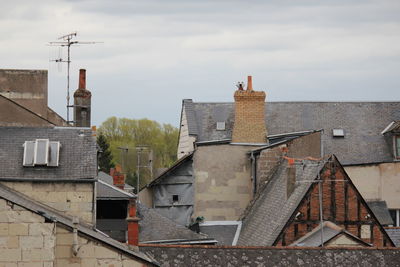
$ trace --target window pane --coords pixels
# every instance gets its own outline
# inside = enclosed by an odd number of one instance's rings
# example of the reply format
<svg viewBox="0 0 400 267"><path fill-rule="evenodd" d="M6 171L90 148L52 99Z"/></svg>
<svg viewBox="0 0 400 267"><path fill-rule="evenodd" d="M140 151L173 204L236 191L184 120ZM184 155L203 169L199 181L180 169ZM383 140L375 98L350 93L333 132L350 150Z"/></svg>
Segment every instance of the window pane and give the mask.
<svg viewBox="0 0 400 267"><path fill-rule="evenodd" d="M36 149L35 160L35 164L40 165L47 165L48 159L48 152L49 148L48 147L49 143L48 139L37 139L36 142Z"/></svg>
<svg viewBox="0 0 400 267"><path fill-rule="evenodd" d="M399 157L400 157L400 137L396 137L396 156Z"/></svg>

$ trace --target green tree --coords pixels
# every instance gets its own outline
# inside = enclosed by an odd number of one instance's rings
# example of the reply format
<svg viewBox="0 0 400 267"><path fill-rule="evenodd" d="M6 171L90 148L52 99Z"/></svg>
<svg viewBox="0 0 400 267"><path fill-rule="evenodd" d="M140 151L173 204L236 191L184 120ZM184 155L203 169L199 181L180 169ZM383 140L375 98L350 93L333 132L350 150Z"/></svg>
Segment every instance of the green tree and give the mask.
<svg viewBox="0 0 400 267"><path fill-rule="evenodd" d="M136 188L137 167L138 157L136 147L145 146L153 152L152 160L147 153L142 153L140 157L141 165L146 165L151 159L153 170L170 166L176 161L176 152L179 132L177 128L169 124L161 124L155 121L144 119L137 120L133 119L110 117L99 126L99 131L106 139L109 143L111 152L115 163L121 164L123 168L123 172L127 174L127 182ZM140 183L141 187L152 180L150 169L145 168L139 168L140 174Z"/></svg>
<svg viewBox="0 0 400 267"><path fill-rule="evenodd" d="M113 162L113 159L108 141L104 135L100 133L97 138L97 143L100 149L100 152L98 160L99 168L102 172L108 173L110 172L110 168L112 168L115 166Z"/></svg>

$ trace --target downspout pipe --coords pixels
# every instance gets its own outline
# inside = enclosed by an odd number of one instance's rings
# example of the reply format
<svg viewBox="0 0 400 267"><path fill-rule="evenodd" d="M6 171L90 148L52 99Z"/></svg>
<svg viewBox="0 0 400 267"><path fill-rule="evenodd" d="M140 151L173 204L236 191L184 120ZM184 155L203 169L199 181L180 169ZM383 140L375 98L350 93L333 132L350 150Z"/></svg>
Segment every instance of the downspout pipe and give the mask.
<svg viewBox="0 0 400 267"><path fill-rule="evenodd" d="M79 218L77 217L73 217L73 239L72 252L74 256L77 256L78 254L79 249L78 236L78 230Z"/></svg>
<svg viewBox="0 0 400 267"><path fill-rule="evenodd" d="M251 162L251 176L253 183L253 196L255 196L257 191L257 184L256 167L256 157L254 156L254 152L252 151L250 156Z"/></svg>

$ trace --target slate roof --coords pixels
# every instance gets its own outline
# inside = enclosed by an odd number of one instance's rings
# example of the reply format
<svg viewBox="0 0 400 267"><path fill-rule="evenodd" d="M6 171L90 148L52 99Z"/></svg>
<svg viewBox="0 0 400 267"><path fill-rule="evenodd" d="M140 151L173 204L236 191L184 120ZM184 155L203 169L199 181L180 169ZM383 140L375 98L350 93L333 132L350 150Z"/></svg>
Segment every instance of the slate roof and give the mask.
<svg viewBox="0 0 400 267"><path fill-rule="evenodd" d="M108 184L113 186L114 185L112 176L111 176L106 173L102 171L99 171L98 174L98 179ZM130 185L125 183L124 188L124 190L131 192L133 192L134 187L133 187Z"/></svg>
<svg viewBox="0 0 400 267"><path fill-rule="evenodd" d="M190 241L193 243L203 243L213 244L218 242L212 238L209 238L207 235L199 233L199 234L189 229L184 226L180 225L169 219L161 215L153 209L148 208L144 205L138 202L137 209L137 216L141 219L139 222L139 239L140 243L146 243L181 244Z"/></svg>
<svg viewBox="0 0 400 267"><path fill-rule="evenodd" d="M290 132L324 129L323 138L325 154L335 154L343 165L369 163L388 162L393 161L390 151L381 133L387 127L390 122L400 120L400 102L267 102L265 111L268 134L272 135ZM183 102L187 116L190 135L196 135L199 142L206 141L227 139L231 138L234 119L234 103L196 103L186 98ZM337 128L344 129L345 138L332 137L332 130ZM217 121L225 121L226 131L216 131L216 125Z"/></svg>
<svg viewBox="0 0 400 267"><path fill-rule="evenodd" d="M201 232L217 240L219 246L224 245L233 246L237 244L237 240L239 236L241 227L241 222L221 221L215 222L209 221L204 223L200 224L200 232Z"/></svg>
<svg viewBox="0 0 400 267"><path fill-rule="evenodd" d="M385 230L388 234L391 239L395 245L396 247L400 247L400 227L386 227Z"/></svg>
<svg viewBox="0 0 400 267"><path fill-rule="evenodd" d="M97 156L96 141L90 128L63 127L0 127L0 179L8 178L21 179L80 179L84 178L94 179L97 174ZM24 150L23 145L25 141L33 141L36 139L48 139L51 141L59 141L61 144L58 167L23 167L23 156Z"/></svg>
<svg viewBox="0 0 400 267"><path fill-rule="evenodd" d="M272 246L274 242L300 203L312 183L301 181L306 181L315 180L327 161L326 160L316 161L305 160L301 162L296 161L295 165L296 171L296 187L288 199L286 196L287 172L286 171L288 164L285 159L280 165L276 173L267 185L258 196L253 205L249 207L244 217L242 224L242 228L238 243L241 246Z"/></svg>
<svg viewBox="0 0 400 267"><path fill-rule="evenodd" d="M151 187L159 183L169 174L178 168L183 164L189 160L191 160L193 156L193 153L189 153L178 160L170 167L164 171L157 177L148 184L143 187L142 189L146 187Z"/></svg>
<svg viewBox="0 0 400 267"><path fill-rule="evenodd" d="M0 197L20 206L37 214L46 218L46 219L68 227L69 229L73 228L72 218L64 214L60 214L57 210L42 204L0 183ZM91 226L82 222L80 222L78 226L78 233L85 235L111 247L126 255L132 256L154 266L158 266L158 264L152 259L143 253L134 251L130 249L123 244L107 236L103 233L93 230Z"/></svg>
<svg viewBox="0 0 400 267"><path fill-rule="evenodd" d="M390 215L386 202L387 201L367 201L367 203L370 208L374 214L377 218L381 225L392 225L394 224L391 216Z"/></svg>
<svg viewBox="0 0 400 267"><path fill-rule="evenodd" d="M137 197L133 194L126 192L123 190L119 189L119 188L104 182L100 180L96 183L97 194L96 198L99 200L128 200L132 198L136 198Z"/></svg>
<svg viewBox="0 0 400 267"><path fill-rule="evenodd" d="M372 246L344 229L341 228L335 224L329 221L325 221L322 228L323 230L323 235L321 232L321 227L317 227L313 229L313 230L290 245L289 246L313 247L320 247L328 242L337 236L341 234L345 234L345 235L353 240L366 246ZM322 240L321 236L323 236L323 243Z"/></svg>

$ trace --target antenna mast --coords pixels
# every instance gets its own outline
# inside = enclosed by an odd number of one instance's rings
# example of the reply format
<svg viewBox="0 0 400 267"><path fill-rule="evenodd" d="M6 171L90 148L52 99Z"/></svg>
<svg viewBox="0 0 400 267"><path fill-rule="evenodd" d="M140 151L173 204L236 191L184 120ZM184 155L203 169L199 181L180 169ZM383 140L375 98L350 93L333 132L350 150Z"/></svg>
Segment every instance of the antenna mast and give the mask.
<svg viewBox="0 0 400 267"><path fill-rule="evenodd" d="M66 106L67 110L67 124L75 122L69 118L69 109L73 107L73 105L70 105L70 66L71 62L70 51L71 46L75 44L91 44L100 43L98 42L90 42L74 41L73 38L77 36L77 32L73 32L62 36L57 39L62 41L49 42L49 46L54 46L67 47L67 60L64 60L61 56L58 58L50 61L52 61L62 63L67 63L67 98L66 96L67 104Z"/></svg>

